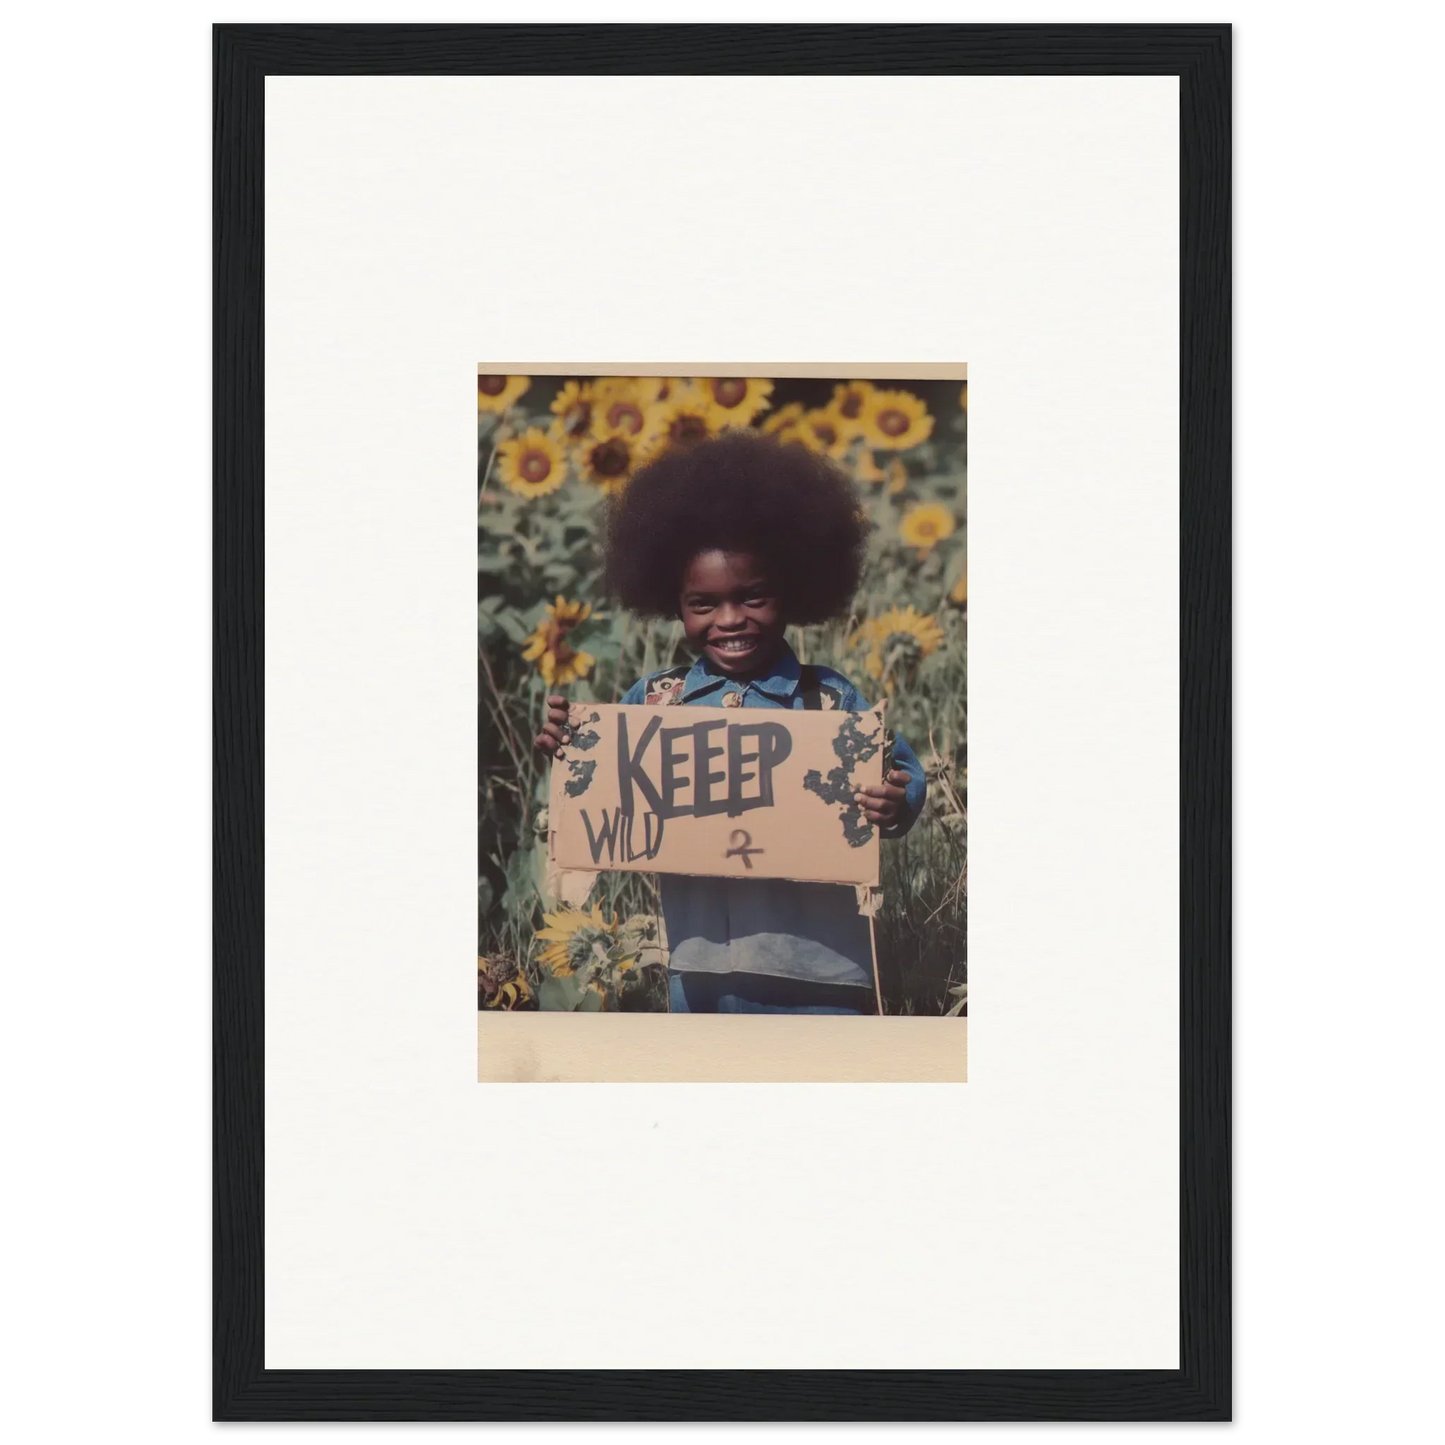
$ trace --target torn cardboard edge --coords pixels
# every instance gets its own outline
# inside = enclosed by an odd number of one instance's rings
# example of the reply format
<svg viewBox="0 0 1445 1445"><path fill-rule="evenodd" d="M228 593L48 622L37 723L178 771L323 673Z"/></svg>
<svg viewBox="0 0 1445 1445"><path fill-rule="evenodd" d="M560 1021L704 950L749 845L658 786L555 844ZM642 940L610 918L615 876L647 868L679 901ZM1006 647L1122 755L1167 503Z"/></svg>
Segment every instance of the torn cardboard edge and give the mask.
<svg viewBox="0 0 1445 1445"><path fill-rule="evenodd" d="M877 916L883 901L883 890L880 886L861 884L855 886L855 896L860 914L871 919Z"/></svg>
<svg viewBox="0 0 1445 1445"><path fill-rule="evenodd" d="M605 870L591 871L558 869L550 862L543 880L547 891L565 905L580 909L585 906L594 886ZM856 904L861 915L868 918L876 918L882 907L884 894L881 886L858 884L854 886Z"/></svg>

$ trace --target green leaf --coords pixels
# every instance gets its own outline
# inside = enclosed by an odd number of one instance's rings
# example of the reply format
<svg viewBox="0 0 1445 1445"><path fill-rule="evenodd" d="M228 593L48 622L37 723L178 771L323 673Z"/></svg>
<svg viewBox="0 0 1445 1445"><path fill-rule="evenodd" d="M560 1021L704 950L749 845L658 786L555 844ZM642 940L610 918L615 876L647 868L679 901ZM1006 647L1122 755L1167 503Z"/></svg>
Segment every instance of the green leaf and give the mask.
<svg viewBox="0 0 1445 1445"><path fill-rule="evenodd" d="M539 1009L549 1011L577 1011L587 1008L584 1001L589 991L584 982L576 974L560 976L545 973L538 990Z"/></svg>
<svg viewBox="0 0 1445 1445"><path fill-rule="evenodd" d="M496 613L496 622L501 631L514 643L522 643L526 641L532 629L519 617L512 611Z"/></svg>

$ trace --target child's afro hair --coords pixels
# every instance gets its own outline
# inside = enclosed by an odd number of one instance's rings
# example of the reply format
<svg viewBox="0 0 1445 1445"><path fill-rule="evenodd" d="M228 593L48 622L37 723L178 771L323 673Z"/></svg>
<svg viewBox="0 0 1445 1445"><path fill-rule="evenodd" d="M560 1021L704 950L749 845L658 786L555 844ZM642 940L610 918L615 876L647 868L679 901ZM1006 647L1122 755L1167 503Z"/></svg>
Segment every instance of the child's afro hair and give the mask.
<svg viewBox="0 0 1445 1445"><path fill-rule="evenodd" d="M682 577L693 556L712 549L756 555L778 596L786 623L811 625L847 612L859 582L868 527L851 479L837 464L797 443L783 443L759 432L734 430L715 438L673 448L640 470L608 510L606 529L606 583L611 594L636 613L654 616L677 616Z"/></svg>

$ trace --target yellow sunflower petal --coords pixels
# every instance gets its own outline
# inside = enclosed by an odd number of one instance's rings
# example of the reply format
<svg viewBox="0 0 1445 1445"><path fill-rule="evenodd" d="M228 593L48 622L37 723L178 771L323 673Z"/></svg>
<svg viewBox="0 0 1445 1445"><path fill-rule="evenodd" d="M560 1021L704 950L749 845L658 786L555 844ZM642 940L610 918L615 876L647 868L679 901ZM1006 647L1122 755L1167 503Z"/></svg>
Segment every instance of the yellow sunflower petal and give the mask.
<svg viewBox="0 0 1445 1445"><path fill-rule="evenodd" d="M793 401L773 412L762 422L761 429L764 433L784 437L795 433L806 409L801 402Z"/></svg>
<svg viewBox="0 0 1445 1445"><path fill-rule="evenodd" d="M805 412L799 422L797 435L810 449L834 458L839 458L846 454L852 439L848 426L829 408L816 408Z"/></svg>
<svg viewBox="0 0 1445 1445"><path fill-rule="evenodd" d="M585 652L575 652L568 649L547 655L552 659L552 676L544 678L548 683L563 686L585 677L596 660Z"/></svg>
<svg viewBox="0 0 1445 1445"><path fill-rule="evenodd" d="M639 440L652 434L656 430L657 390L656 379L631 377L601 377L594 380L591 422L594 435L605 431L620 432Z"/></svg>
<svg viewBox="0 0 1445 1445"><path fill-rule="evenodd" d="M576 453L577 466L583 480L609 494L621 491L650 455L650 439L646 433L635 436L624 428L611 426L599 421L597 434L585 440Z"/></svg>
<svg viewBox="0 0 1445 1445"><path fill-rule="evenodd" d="M566 453L559 440L536 428L531 428L520 436L501 442L497 450L497 474L503 485L518 495L533 499L559 489L566 478Z"/></svg>
<svg viewBox="0 0 1445 1445"><path fill-rule="evenodd" d="M668 401L659 404L654 414L653 436L658 449L693 443L716 435L720 428L714 409L704 395L693 391L675 388Z"/></svg>
<svg viewBox="0 0 1445 1445"><path fill-rule="evenodd" d="M740 427L749 425L758 414L769 406L768 399L775 385L772 381L759 378L712 377L695 379L694 389L705 398L711 407L717 427Z"/></svg>
<svg viewBox="0 0 1445 1445"><path fill-rule="evenodd" d="M524 376L503 376L478 374L478 409L483 412L500 413L508 409L530 386L532 378Z"/></svg>
<svg viewBox="0 0 1445 1445"><path fill-rule="evenodd" d="M551 410L555 417L550 433L562 441L575 442L589 435L592 429L594 405L594 388L591 382L568 380L551 403Z"/></svg>
<svg viewBox="0 0 1445 1445"><path fill-rule="evenodd" d="M855 473L859 480L869 483L877 483L887 479L888 473L877 465L873 452L865 448L861 452L855 465Z"/></svg>
<svg viewBox="0 0 1445 1445"><path fill-rule="evenodd" d="M921 554L925 554L956 530L956 520L948 508L938 503L922 503L911 508L904 514L899 527L900 537L905 543L918 549Z"/></svg>
<svg viewBox="0 0 1445 1445"><path fill-rule="evenodd" d="M837 417L839 427L850 439L863 433L865 428L865 417L868 409L877 393L877 389L868 381L856 380L835 385L832 399L826 409Z"/></svg>
<svg viewBox="0 0 1445 1445"><path fill-rule="evenodd" d="M909 448L926 441L932 433L934 420L923 401L912 393L901 390L880 390L872 393L868 398L861 417L861 431L871 445L878 448L897 450Z"/></svg>

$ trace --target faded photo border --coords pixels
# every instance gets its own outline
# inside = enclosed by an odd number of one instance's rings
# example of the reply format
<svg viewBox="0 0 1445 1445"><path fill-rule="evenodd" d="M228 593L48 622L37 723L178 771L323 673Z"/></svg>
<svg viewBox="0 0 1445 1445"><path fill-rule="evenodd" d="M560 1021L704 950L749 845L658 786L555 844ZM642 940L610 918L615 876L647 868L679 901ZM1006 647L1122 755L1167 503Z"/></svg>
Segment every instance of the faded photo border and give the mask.
<svg viewBox="0 0 1445 1445"><path fill-rule="evenodd" d="M552 1011L478 1010L477 1077L481 1083L726 1082L749 1083L891 1082L960 1083L967 1081L968 1017L872 1016L864 1020L823 1016L675 1015L664 1013L579 1013ZM548 378L608 376L641 377L733 376L842 381L864 376L881 380L968 382L968 364L789 364L655 361L631 363L488 360L477 365L477 373Z"/></svg>

